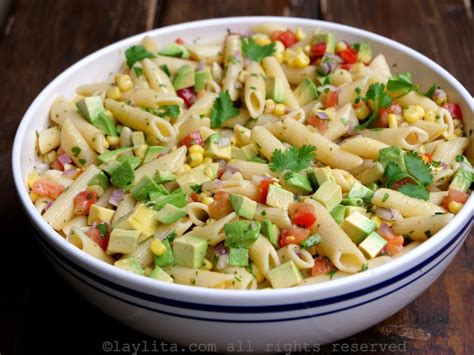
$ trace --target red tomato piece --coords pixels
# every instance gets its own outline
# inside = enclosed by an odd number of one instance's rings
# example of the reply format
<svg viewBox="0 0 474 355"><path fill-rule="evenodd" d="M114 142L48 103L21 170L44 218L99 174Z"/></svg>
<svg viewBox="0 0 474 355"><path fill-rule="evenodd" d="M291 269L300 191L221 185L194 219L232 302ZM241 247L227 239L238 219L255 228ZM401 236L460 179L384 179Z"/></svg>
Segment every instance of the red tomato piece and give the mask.
<svg viewBox="0 0 474 355"><path fill-rule="evenodd" d="M199 194L195 193L197 192L192 192L191 194L190 192L189 198L194 202L201 202L201 198L200 198Z"/></svg>
<svg viewBox="0 0 474 355"><path fill-rule="evenodd" d="M306 119L306 120L308 124L318 129L319 133L323 134L325 133L327 129L329 124L329 120L324 120L314 116L311 116Z"/></svg>
<svg viewBox="0 0 474 355"><path fill-rule="evenodd" d="M326 52L327 48L327 44L325 42L321 42L321 43L314 44L311 48L310 52L311 60L313 61L317 59L322 58Z"/></svg>
<svg viewBox="0 0 474 355"><path fill-rule="evenodd" d="M430 153L424 153L426 154L422 154L422 156L421 156L424 162L427 163L427 164L432 162L432 154Z"/></svg>
<svg viewBox="0 0 474 355"><path fill-rule="evenodd" d="M341 68L349 71L352 69L352 64L350 63L343 63L342 65L341 63Z"/></svg>
<svg viewBox="0 0 474 355"><path fill-rule="evenodd" d="M184 145L189 148L190 147L193 145L202 145L204 144L204 140L203 140L201 135L199 131L195 131L186 136L180 141L180 145Z"/></svg>
<svg viewBox="0 0 474 355"><path fill-rule="evenodd" d="M353 64L357 62L357 52L352 47L348 46L347 47L345 50L336 53L343 59L344 63Z"/></svg>
<svg viewBox="0 0 474 355"><path fill-rule="evenodd" d="M177 96L181 97L183 99L186 106L189 107L196 101L196 95L193 89L194 88L189 87L187 88L185 88L177 90Z"/></svg>
<svg viewBox="0 0 474 355"><path fill-rule="evenodd" d="M327 93L322 97L322 102L324 107L326 108L336 106L338 101L338 92L336 91L331 91Z"/></svg>
<svg viewBox="0 0 474 355"><path fill-rule="evenodd" d="M175 41L176 44L181 45L185 44L185 41L181 38L177 38Z"/></svg>
<svg viewBox="0 0 474 355"><path fill-rule="evenodd" d="M54 200L58 198L64 190L64 186L60 184L55 183L48 180L39 180L35 182L34 183L32 187L32 191L37 195L50 198Z"/></svg>
<svg viewBox="0 0 474 355"><path fill-rule="evenodd" d="M447 103L442 106L447 109L450 113L453 118L457 118L458 119L463 120L463 116L460 105L456 103Z"/></svg>
<svg viewBox="0 0 474 355"><path fill-rule="evenodd" d="M97 197L95 192L89 191L81 191L74 199L74 210L75 214L82 215L88 215L89 213L90 207L97 202Z"/></svg>
<svg viewBox="0 0 474 355"><path fill-rule="evenodd" d="M388 126L388 114L392 113L399 114L401 113L401 108L399 105L395 104L388 107L389 108L384 108L382 107L379 111L379 116L375 122L373 127L382 128L387 128Z"/></svg>
<svg viewBox="0 0 474 355"><path fill-rule="evenodd" d="M274 181L270 178L265 178L261 180L259 186L259 202L262 203L266 203L269 187L273 182Z"/></svg>
<svg viewBox="0 0 474 355"><path fill-rule="evenodd" d="M232 204L231 206L229 195L231 195L227 192L222 191L218 191L214 196L214 200L209 206L209 213L210 217L215 219L219 219L227 215L233 211Z"/></svg>
<svg viewBox="0 0 474 355"><path fill-rule="evenodd" d="M299 245L302 242L309 236L310 232L308 229L307 229L294 226L292 227L283 229L281 232L279 242L280 246L283 247L290 244L295 244Z"/></svg>
<svg viewBox="0 0 474 355"><path fill-rule="evenodd" d="M329 272L336 270L336 267L326 258L320 257L318 257L314 259L315 263L312 269L311 270L311 275L313 276L317 276L322 274L326 274Z"/></svg>
<svg viewBox="0 0 474 355"><path fill-rule="evenodd" d="M87 234L90 238L104 250L106 250L109 242L110 237L111 229L110 225L106 222L101 222L103 223L98 223L93 225Z"/></svg>
<svg viewBox="0 0 474 355"><path fill-rule="evenodd" d="M442 206L446 209L449 209L449 203L452 201L456 201L456 202L464 204L467 200L469 198L469 194L468 194L464 192L452 189L451 188L448 192L448 196L444 198L442 202Z"/></svg>
<svg viewBox="0 0 474 355"><path fill-rule="evenodd" d="M64 168L63 164L61 164L57 158L51 165L52 168L56 170L64 170Z"/></svg>
<svg viewBox="0 0 474 355"><path fill-rule="evenodd" d="M273 32L271 37L273 41L277 40L283 43L286 48L293 46L294 44L298 42L298 40L294 32L290 30L286 30L288 31L275 31Z"/></svg>
<svg viewBox="0 0 474 355"><path fill-rule="evenodd" d="M403 236L399 235L389 239L387 245L385 246L383 251L385 251L386 252L388 256L393 256L402 251L404 246L404 240Z"/></svg>
<svg viewBox="0 0 474 355"><path fill-rule="evenodd" d="M315 223L317 219L314 207L312 205L305 203L294 203L289 206L289 210L288 210L290 218L291 218L293 223L297 225L308 229Z"/></svg>

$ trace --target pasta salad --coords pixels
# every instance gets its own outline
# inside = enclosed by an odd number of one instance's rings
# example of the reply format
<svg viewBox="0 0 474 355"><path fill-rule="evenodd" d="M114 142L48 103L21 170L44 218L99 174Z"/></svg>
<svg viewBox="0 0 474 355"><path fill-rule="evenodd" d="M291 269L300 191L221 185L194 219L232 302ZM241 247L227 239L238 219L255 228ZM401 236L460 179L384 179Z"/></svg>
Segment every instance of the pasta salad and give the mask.
<svg viewBox="0 0 474 355"><path fill-rule="evenodd" d="M321 30L288 29L277 24L266 23L256 26L250 34L228 32L220 41L208 44L189 43L180 39L159 48L150 36L124 51L124 64L109 81L79 86L72 101L59 96L50 107L50 127L37 134L37 151L44 163L27 176L31 199L46 222L68 241L89 254L118 268L161 281L209 288L246 289L283 288L325 282L377 267L405 254L436 233L456 215L468 199L473 178L473 166L463 154L469 142L463 133L463 113L438 85L422 89L408 73L393 73L383 54L373 54L369 43L349 43Z"/></svg>

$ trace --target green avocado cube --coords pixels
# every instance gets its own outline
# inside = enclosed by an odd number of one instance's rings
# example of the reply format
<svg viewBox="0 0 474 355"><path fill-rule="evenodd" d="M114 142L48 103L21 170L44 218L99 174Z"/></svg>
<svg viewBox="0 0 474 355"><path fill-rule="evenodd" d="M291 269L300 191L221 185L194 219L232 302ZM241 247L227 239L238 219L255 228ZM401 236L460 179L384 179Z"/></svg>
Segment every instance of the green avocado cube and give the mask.
<svg viewBox="0 0 474 355"><path fill-rule="evenodd" d="M127 258L125 259L121 259L115 262L114 265L115 266L121 269L140 275L144 275L144 271L139 263L136 258Z"/></svg>
<svg viewBox="0 0 474 355"><path fill-rule="evenodd" d="M322 203L330 211L342 202L342 190L340 186L333 182L329 181L325 181L313 195L314 199Z"/></svg>
<svg viewBox="0 0 474 355"><path fill-rule="evenodd" d="M174 43L171 43L158 52L158 54L166 56L177 57L185 59L189 59L189 52L185 46Z"/></svg>
<svg viewBox="0 0 474 355"><path fill-rule="evenodd" d="M216 133L208 137L205 143L205 147L206 151L212 158L219 159L231 159L232 155L232 148L230 138L221 136L221 135Z"/></svg>
<svg viewBox="0 0 474 355"><path fill-rule="evenodd" d="M289 261L273 269L268 272L268 278L273 288L285 288L294 286L300 283L304 279L293 261Z"/></svg>
<svg viewBox="0 0 474 355"><path fill-rule="evenodd" d="M164 171L158 171L155 176L155 178L154 178L157 183L166 183L177 180L176 179L176 176L171 173L171 172L163 170Z"/></svg>
<svg viewBox="0 0 474 355"><path fill-rule="evenodd" d="M298 102L302 107L312 101L316 100L319 94L317 89L315 85L311 80L307 78L307 79L303 80L294 91L294 94Z"/></svg>
<svg viewBox="0 0 474 355"><path fill-rule="evenodd" d="M270 241L273 246L278 247L279 230L277 226L267 219L266 219L262 222L261 227L261 233Z"/></svg>
<svg viewBox="0 0 474 355"><path fill-rule="evenodd" d="M257 239L259 235L261 226L259 222L243 220L226 224L224 227L224 231L226 236L225 245L229 247L250 247Z"/></svg>
<svg viewBox="0 0 474 355"><path fill-rule="evenodd" d="M132 133L131 138L133 146L136 147L141 145L146 144L146 142L144 132L140 131L138 131Z"/></svg>
<svg viewBox="0 0 474 355"><path fill-rule="evenodd" d="M358 43L354 44L354 47L357 52L357 59L361 62L365 64L368 64L372 59L372 50L370 46L366 43L361 42L363 43Z"/></svg>
<svg viewBox="0 0 474 355"><path fill-rule="evenodd" d="M322 168L315 168L314 167L313 172L316 178L318 186L321 186L324 182L329 181L334 183L336 182L331 169L330 167L324 167Z"/></svg>
<svg viewBox="0 0 474 355"><path fill-rule="evenodd" d="M166 224L170 224L176 222L187 214L186 211L179 208L169 203L166 204L157 212L156 217L161 223Z"/></svg>
<svg viewBox="0 0 474 355"><path fill-rule="evenodd" d="M359 182L355 182L352 187L347 196L348 199L361 199L369 203L371 199L374 193L374 192L360 183Z"/></svg>
<svg viewBox="0 0 474 355"><path fill-rule="evenodd" d="M360 213L365 216L367 217L369 216L366 209L364 207L352 206L346 206L345 212L345 216L346 218L350 216L352 214L356 212Z"/></svg>
<svg viewBox="0 0 474 355"><path fill-rule="evenodd" d="M175 264L175 260L172 249L171 248L170 243L168 239L164 239L162 242L165 247L166 248L164 253L163 254L159 256L155 256L155 265L160 267L171 266Z"/></svg>
<svg viewBox="0 0 474 355"><path fill-rule="evenodd" d="M127 191L130 189L133 184L135 176L134 171L129 161L125 161L118 166L113 172L111 176L111 183L116 187L122 190Z"/></svg>
<svg viewBox="0 0 474 355"><path fill-rule="evenodd" d="M195 83L194 88L195 92L198 92L205 89L207 84L208 83L212 81L212 77L211 73L210 68L207 67L202 70L196 72L195 75Z"/></svg>
<svg viewBox="0 0 474 355"><path fill-rule="evenodd" d="M299 173L291 172L287 172L284 176L285 183L294 188L298 190L302 195L308 194L312 192L312 187L310 182L308 178L304 175Z"/></svg>
<svg viewBox="0 0 474 355"><path fill-rule="evenodd" d="M180 266L190 268L196 269L201 267L206 254L207 249L208 245L207 240L204 238L193 236L181 236L183 237L176 238L173 242L173 252L175 259L175 263Z"/></svg>
<svg viewBox="0 0 474 355"><path fill-rule="evenodd" d="M170 283L173 283L174 281L172 277L160 267L159 266L155 266L154 270L150 273L149 277L154 279Z"/></svg>
<svg viewBox="0 0 474 355"><path fill-rule="evenodd" d="M159 154L163 153L166 149L166 147L160 146L149 146L145 155L143 162L143 164L146 164L158 158Z"/></svg>
<svg viewBox="0 0 474 355"><path fill-rule="evenodd" d="M147 176L144 176L139 182L135 184L131 190L131 194L139 201L143 201L151 199L150 198L149 196L151 192L160 192L162 191L162 187L161 187L153 180Z"/></svg>
<svg viewBox="0 0 474 355"><path fill-rule="evenodd" d="M92 186L96 185L101 187L104 191L110 186L109 179L106 174L102 171L100 171L98 175L97 175L89 181L88 186Z"/></svg>
<svg viewBox="0 0 474 355"><path fill-rule="evenodd" d="M337 206L333 208L330 212L331 215L334 219L339 225L341 224L345 217L345 214L346 206L342 205L337 205Z"/></svg>
<svg viewBox="0 0 474 355"><path fill-rule="evenodd" d="M178 90L189 87L193 87L195 84L195 71L194 67L188 64L186 64L181 67L176 74L175 78L173 81L173 87L177 90Z"/></svg>
<svg viewBox="0 0 474 355"><path fill-rule="evenodd" d="M186 206L187 200L185 193L181 189L177 189L170 194L158 193L152 192L150 195L150 199L153 203L153 208L158 211L162 209L166 204L172 205L178 208L182 208Z"/></svg>
<svg viewBox="0 0 474 355"><path fill-rule="evenodd" d="M104 112L101 112L93 123L93 125L103 132L104 134L115 137L118 135L115 123L112 117L108 115Z"/></svg>
<svg viewBox="0 0 474 355"><path fill-rule="evenodd" d="M474 172L472 167L470 163L464 156L460 156L460 158L456 158L456 161L462 161L464 165L460 165L456 171L455 175L449 186L449 190L455 190L463 192L466 192L474 181Z"/></svg>
<svg viewBox="0 0 474 355"><path fill-rule="evenodd" d="M111 151L107 151L99 155L98 158L99 162L104 163L114 160L122 154L131 152L133 148L131 147L122 147Z"/></svg>
<svg viewBox="0 0 474 355"><path fill-rule="evenodd" d="M374 231L376 227L376 223L368 218L362 214L358 212L354 212L342 222L341 227L344 231L351 239L354 243L358 244L362 242L368 235Z"/></svg>
<svg viewBox="0 0 474 355"><path fill-rule="evenodd" d="M281 103L285 102L285 87L282 79L278 77L267 77L266 80L266 98L271 99L277 103Z"/></svg>
<svg viewBox="0 0 474 355"><path fill-rule="evenodd" d="M129 162L133 170L135 170L141 163L141 159L132 155L126 154L122 154L124 155L120 155L117 159L117 161L121 163L125 162Z"/></svg>
<svg viewBox="0 0 474 355"><path fill-rule="evenodd" d="M373 258L377 256L383 249L387 243L387 241L377 233L375 231L371 233L370 233L358 246L368 258Z"/></svg>
<svg viewBox="0 0 474 355"><path fill-rule="evenodd" d="M140 235L140 231L136 230L129 230L117 228L114 228L111 233L107 249L108 254L120 253L125 254L130 254L135 251Z"/></svg>
<svg viewBox="0 0 474 355"><path fill-rule="evenodd" d="M235 158L237 159L249 161L253 156L254 157L258 155L258 149L256 145L251 143L240 148L237 148L235 152Z"/></svg>
<svg viewBox="0 0 474 355"><path fill-rule="evenodd" d="M231 247L229 250L229 266L245 267L248 266L249 258L249 252L247 248L237 247Z"/></svg>
<svg viewBox="0 0 474 355"><path fill-rule="evenodd" d="M334 35L331 33L317 33L319 34L314 34L312 40L312 44L326 43L326 52L333 53L335 52L335 44L336 44Z"/></svg>
<svg viewBox="0 0 474 355"><path fill-rule="evenodd" d="M90 122L93 123L98 119L99 115L105 111L105 110L101 96L89 96L91 97L86 97L76 102L76 106L80 114Z"/></svg>
<svg viewBox="0 0 474 355"><path fill-rule="evenodd" d="M249 219L253 219L256 211L257 206L257 202L252 200L245 196L238 195L232 194L230 197L230 201L233 208L236 213L240 216Z"/></svg>
<svg viewBox="0 0 474 355"><path fill-rule="evenodd" d="M266 202L266 204L273 207L276 207L287 210L289 205L294 202L294 195L293 193L282 188L274 184L269 186Z"/></svg>

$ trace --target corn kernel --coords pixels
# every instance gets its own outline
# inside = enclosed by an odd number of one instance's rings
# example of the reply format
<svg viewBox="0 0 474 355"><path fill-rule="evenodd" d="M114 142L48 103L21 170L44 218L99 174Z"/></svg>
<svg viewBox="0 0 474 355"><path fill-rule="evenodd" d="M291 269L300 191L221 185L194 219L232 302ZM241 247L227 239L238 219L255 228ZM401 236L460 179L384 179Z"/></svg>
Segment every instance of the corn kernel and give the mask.
<svg viewBox="0 0 474 355"><path fill-rule="evenodd" d="M106 93L107 98L108 98L116 100L120 98L121 97L121 93L120 89L116 86L113 86L109 88Z"/></svg>
<svg viewBox="0 0 474 355"><path fill-rule="evenodd" d="M454 135L461 137L463 136L463 132L462 129L458 128L456 128L453 133L454 133Z"/></svg>
<svg viewBox="0 0 474 355"><path fill-rule="evenodd" d="M423 107L419 105L417 105L416 104L415 109L419 114L421 120L424 117L425 113L425 111Z"/></svg>
<svg viewBox="0 0 474 355"><path fill-rule="evenodd" d="M202 203L206 204L204 205L209 205L213 203L214 201L215 200L211 197L206 196L207 197L204 197L201 199Z"/></svg>
<svg viewBox="0 0 474 355"><path fill-rule="evenodd" d="M305 38L306 36L306 35L302 29L300 28L302 27L298 27L296 30L295 34L297 39L299 40L297 41L299 41Z"/></svg>
<svg viewBox="0 0 474 355"><path fill-rule="evenodd" d="M203 164L209 164L213 163L213 159L210 157L205 157L203 161Z"/></svg>
<svg viewBox="0 0 474 355"><path fill-rule="evenodd" d="M276 103L271 99L267 99L265 102L265 110L264 108L265 113L273 113L273 112L275 109Z"/></svg>
<svg viewBox="0 0 474 355"><path fill-rule="evenodd" d="M189 153L197 153L195 152L203 154L205 150L204 149L201 145L197 145L196 143L196 145L192 145L189 149Z"/></svg>
<svg viewBox="0 0 474 355"><path fill-rule="evenodd" d="M448 207L449 211L452 213L456 214L460 211L463 206L463 204L453 200L449 202Z"/></svg>
<svg viewBox="0 0 474 355"><path fill-rule="evenodd" d="M280 64L283 63L283 57L282 53L276 53L273 55Z"/></svg>
<svg viewBox="0 0 474 355"><path fill-rule="evenodd" d="M290 49L286 49L283 54L283 58L285 62L289 62L290 60L291 59L295 57L297 53L294 51Z"/></svg>
<svg viewBox="0 0 474 355"><path fill-rule="evenodd" d="M311 47L309 44L304 47L304 52L309 55L311 52Z"/></svg>
<svg viewBox="0 0 474 355"><path fill-rule="evenodd" d="M128 91L132 89L134 85L129 75L125 74L117 74L115 80L118 87L121 91Z"/></svg>
<svg viewBox="0 0 474 355"><path fill-rule="evenodd" d="M415 107L411 106L410 106L404 110L403 115L404 119L409 123L412 124L416 122L420 119L420 112L415 109Z"/></svg>
<svg viewBox="0 0 474 355"><path fill-rule="evenodd" d="M184 172L191 170L191 166L188 164L184 164L183 167L183 171L186 171Z"/></svg>
<svg viewBox="0 0 474 355"><path fill-rule="evenodd" d="M41 179L40 178L39 174L35 171L28 173L28 184L29 188L32 188L33 184L37 181Z"/></svg>
<svg viewBox="0 0 474 355"><path fill-rule="evenodd" d="M388 116L387 116L389 128L398 128L398 122L399 116L395 114L391 113L392 114L388 114Z"/></svg>
<svg viewBox="0 0 474 355"><path fill-rule="evenodd" d="M152 241L150 245L150 249L153 254L157 256L160 256L164 254L166 250L166 248L164 244L158 239L156 239Z"/></svg>
<svg viewBox="0 0 474 355"><path fill-rule="evenodd" d="M280 41L275 41L275 53L283 53L285 51L285 47L283 43Z"/></svg>
<svg viewBox="0 0 474 355"><path fill-rule="evenodd" d="M370 111L366 104L364 102L360 102L355 110L356 116L359 119L357 120L362 120L368 117L370 113Z"/></svg>
<svg viewBox="0 0 474 355"><path fill-rule="evenodd" d="M303 53L300 53L295 57L294 62L294 66L298 67L299 68L304 68L308 66L310 64L310 60L308 56L307 55Z"/></svg>
<svg viewBox="0 0 474 355"><path fill-rule="evenodd" d="M436 120L436 113L434 111L430 110L429 110L425 113L424 118L424 120L430 122L435 122Z"/></svg>
<svg viewBox="0 0 474 355"><path fill-rule="evenodd" d="M196 167L202 164L204 158L202 153L195 152L189 154L190 159L190 163L191 167Z"/></svg>
<svg viewBox="0 0 474 355"><path fill-rule="evenodd" d="M118 146L120 143L120 137L116 136L118 137L111 136L107 136L106 139L110 146Z"/></svg>
<svg viewBox="0 0 474 355"><path fill-rule="evenodd" d="M263 46L267 45L271 43L271 40L269 36L265 34L256 34L252 36L257 45Z"/></svg>
<svg viewBox="0 0 474 355"><path fill-rule="evenodd" d="M283 116L286 112L286 106L283 104L276 104L273 113L277 116Z"/></svg>
<svg viewBox="0 0 474 355"><path fill-rule="evenodd" d="M209 271L212 270L213 266L213 265L208 259L204 259L203 262L203 266L202 264L201 269Z"/></svg>
<svg viewBox="0 0 474 355"><path fill-rule="evenodd" d="M347 47L346 43L342 41L338 41L335 46L336 52L340 52L346 50L347 48Z"/></svg>
<svg viewBox="0 0 474 355"><path fill-rule="evenodd" d="M371 220L376 224L377 228L382 224L382 220L377 216L375 214L372 218L371 216Z"/></svg>
<svg viewBox="0 0 474 355"><path fill-rule="evenodd" d="M29 195L32 201L32 202L36 202L36 201L40 196L33 192L29 192L31 193Z"/></svg>

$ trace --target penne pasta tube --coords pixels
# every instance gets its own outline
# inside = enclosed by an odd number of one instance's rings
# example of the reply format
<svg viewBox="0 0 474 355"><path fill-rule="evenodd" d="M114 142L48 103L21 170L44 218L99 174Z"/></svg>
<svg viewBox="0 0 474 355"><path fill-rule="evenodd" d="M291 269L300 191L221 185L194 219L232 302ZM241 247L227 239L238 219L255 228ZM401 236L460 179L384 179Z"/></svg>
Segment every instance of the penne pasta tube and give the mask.
<svg viewBox="0 0 474 355"><path fill-rule="evenodd" d="M148 108L158 108L162 106L172 105L176 105L182 107L184 103L183 99L177 96L168 94L160 94L152 89L144 88L138 88L133 91L131 97L137 106Z"/></svg>
<svg viewBox="0 0 474 355"><path fill-rule="evenodd" d="M371 129L362 130L360 133L365 137L371 138L392 146L396 145L401 147L402 149L411 150L415 150L422 144L428 141L429 137L428 133L421 129L417 127L401 127L399 128L393 128Z"/></svg>
<svg viewBox="0 0 474 355"><path fill-rule="evenodd" d="M187 44L186 47L190 53L190 57L198 62L202 62L209 65L215 62L221 62L222 60L223 46L219 44Z"/></svg>
<svg viewBox="0 0 474 355"><path fill-rule="evenodd" d="M84 85L79 86L76 90L76 93L81 96L99 96L104 94L108 89L112 87L112 84L107 82L102 82L104 83L99 83Z"/></svg>
<svg viewBox="0 0 474 355"><path fill-rule="evenodd" d="M234 279L229 288L233 289L248 290L252 290L257 289L257 282L254 276L250 273L243 267L227 267L221 271L226 274L233 275Z"/></svg>
<svg viewBox="0 0 474 355"><path fill-rule="evenodd" d="M73 124L71 120L67 119L63 123L61 131L61 146L64 150L71 158L78 167L82 167L93 164L97 164L97 157L96 153L92 150L80 133Z"/></svg>
<svg viewBox="0 0 474 355"><path fill-rule="evenodd" d="M41 154L46 154L60 146L61 140L61 131L58 125L53 127L46 129L42 131L38 134L38 148Z"/></svg>
<svg viewBox="0 0 474 355"><path fill-rule="evenodd" d="M348 139L341 143L340 148L345 151L352 153L361 157L365 159L371 159L375 160L379 158L379 150L390 146L378 140L366 137L360 136L356 136L356 137Z"/></svg>
<svg viewBox="0 0 474 355"><path fill-rule="evenodd" d="M144 89L149 89L150 87L146 78L144 74L143 73L143 67L141 63L135 63L131 69L129 74L132 80L135 89L143 88Z"/></svg>
<svg viewBox="0 0 474 355"><path fill-rule="evenodd" d="M186 285L190 285L195 286L209 288L231 288L234 281L235 283L235 276L223 273L216 272L199 269L195 269L187 268L179 266L170 266L163 269L173 278L175 283Z"/></svg>
<svg viewBox="0 0 474 355"><path fill-rule="evenodd" d="M200 115L206 116L209 114L216 99L218 95L214 93L207 92L203 96L198 99L190 108L179 117L175 124L175 129L179 129L180 125L184 122L191 117L195 115L202 116Z"/></svg>
<svg viewBox="0 0 474 355"><path fill-rule="evenodd" d="M262 222L266 219L269 220L280 228L287 228L291 227L291 221L286 210L261 204L259 203L256 210L254 218L258 221Z"/></svg>
<svg viewBox="0 0 474 355"><path fill-rule="evenodd" d="M167 94L176 95L175 90L169 77L162 70L159 66L154 63L151 59L146 58L141 62L143 67L143 71L146 77L151 88L155 90L161 94Z"/></svg>
<svg viewBox="0 0 474 355"><path fill-rule="evenodd" d="M186 234L201 237L207 240L209 245L213 246L219 243L225 239L225 236L222 231L225 225L237 219L238 217L234 211L226 216L210 224L202 226L195 227L195 228Z"/></svg>
<svg viewBox="0 0 474 355"><path fill-rule="evenodd" d="M252 62L247 68L247 74L245 82L244 95L244 100L251 117L254 118L258 118L263 112L265 107L266 89L266 85L264 77L264 72L260 65L256 62Z"/></svg>
<svg viewBox="0 0 474 355"><path fill-rule="evenodd" d="M316 66L310 65L304 68L291 67L285 64L282 64L281 67L289 83L296 86L306 79L310 79L313 82L317 81L316 70Z"/></svg>
<svg viewBox="0 0 474 355"><path fill-rule="evenodd" d="M171 75L175 75L180 68L185 65L190 65L196 69L198 69L198 67L199 63L195 61L178 58L160 55L156 55L156 58L152 59L153 61L158 67L163 65L167 67L170 72Z"/></svg>
<svg viewBox="0 0 474 355"><path fill-rule="evenodd" d="M269 271L275 267L280 265L280 260L277 252L273 246L268 240L268 239L261 235L257 239L249 248L249 256L256 266L263 274L266 278Z"/></svg>
<svg viewBox="0 0 474 355"><path fill-rule="evenodd" d="M284 87L284 91L285 103L290 109L295 109L299 108L299 103L294 95L289 83L282 68L276 58L270 56L263 59L262 61L262 65L268 77L278 78L282 83Z"/></svg>
<svg viewBox="0 0 474 355"><path fill-rule="evenodd" d="M101 247L97 244L78 227L72 227L71 232L67 238L68 242L74 245L83 251L92 256L109 264L113 264L114 260L111 256L107 255Z"/></svg>
<svg viewBox="0 0 474 355"><path fill-rule="evenodd" d="M135 181L139 181L145 176L153 178L158 170L164 171L168 171L174 174L184 163L186 158L186 154L187 150L185 146L182 146L177 149L173 151L138 168L135 172Z"/></svg>
<svg viewBox="0 0 474 355"><path fill-rule="evenodd" d="M252 129L251 136L252 141L257 145L259 151L263 156L269 160L271 160L274 151L279 149L282 153L287 149L285 145L270 132L265 128L261 126L257 126Z"/></svg>
<svg viewBox="0 0 474 355"><path fill-rule="evenodd" d="M188 204L187 203L186 210L188 215L193 224L197 226L201 226L205 224L206 220L210 219L209 218L209 211L208 206L203 203L197 202L193 202Z"/></svg>
<svg viewBox="0 0 474 355"><path fill-rule="evenodd" d="M468 138L464 137L460 137L454 139L450 141L444 142L438 145L435 149L432 156L433 161L440 161L446 164L450 165L455 160L456 156L461 154L467 147L469 142Z"/></svg>
<svg viewBox="0 0 474 355"><path fill-rule="evenodd" d="M293 261L298 269L311 269L314 265L314 260L311 254L305 249L303 249L299 246L295 244L291 244L279 249L277 252L279 256L281 264L289 261Z"/></svg>
<svg viewBox="0 0 474 355"><path fill-rule="evenodd" d="M410 236L413 240L419 240L423 241L429 238L443 228L453 218L453 214L447 213L431 216L418 216L401 219L394 222L391 227L394 233L398 235L406 235Z"/></svg>
<svg viewBox="0 0 474 355"><path fill-rule="evenodd" d="M227 91L232 101L236 101L239 96L239 91L237 87L238 76L243 69L241 49L241 43L240 36L231 34L225 39L225 52L224 65L225 63L224 75L222 83L222 87L223 91Z"/></svg>
<svg viewBox="0 0 474 355"><path fill-rule="evenodd" d="M443 133L447 132L448 126L443 124L436 123L423 120L416 121L413 125L425 131L428 135L429 136L428 141L432 141L440 137Z"/></svg>
<svg viewBox="0 0 474 355"><path fill-rule="evenodd" d="M350 103L348 103L338 110L336 116L334 120L330 120L328 128L323 134L328 140L334 141L343 136L347 134L350 126L355 126L359 123L355 115L355 112Z"/></svg>
<svg viewBox="0 0 474 355"><path fill-rule="evenodd" d="M255 162L241 160L235 159L229 160L228 166L238 170L242 175L246 179L251 179L253 175L266 176L270 176L271 172L268 164L259 163Z"/></svg>

